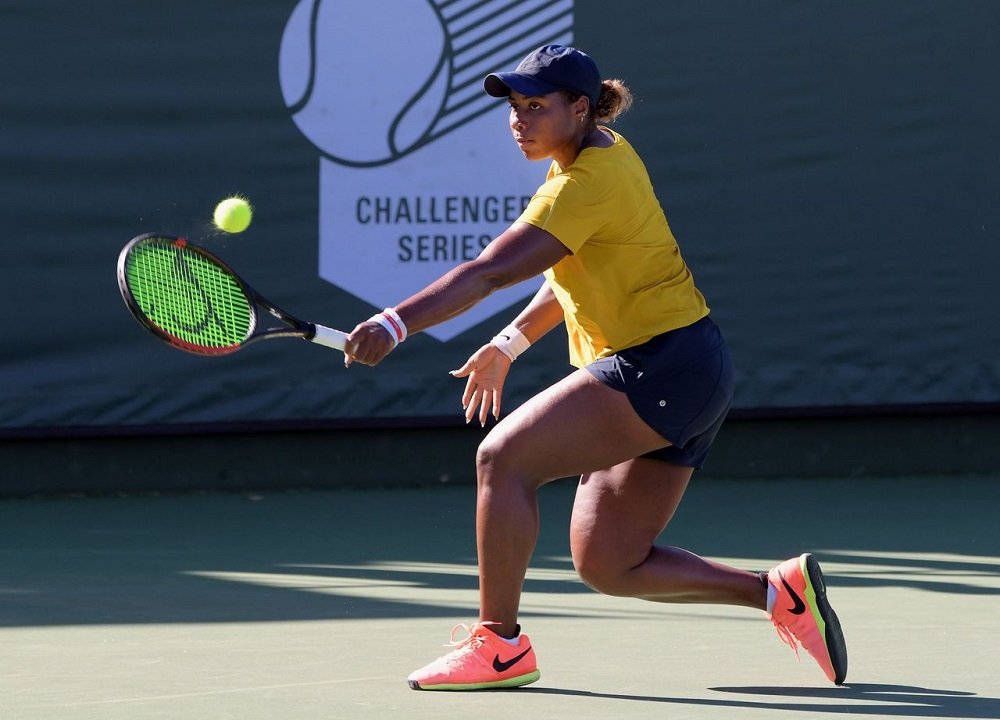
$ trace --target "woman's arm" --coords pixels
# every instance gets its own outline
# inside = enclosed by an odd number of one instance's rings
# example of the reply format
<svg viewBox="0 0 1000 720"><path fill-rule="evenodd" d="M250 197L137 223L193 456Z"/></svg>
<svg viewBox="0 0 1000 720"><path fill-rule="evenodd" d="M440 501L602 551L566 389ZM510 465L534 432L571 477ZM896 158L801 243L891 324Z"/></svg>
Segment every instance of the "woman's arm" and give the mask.
<svg viewBox="0 0 1000 720"><path fill-rule="evenodd" d="M481 424L485 426L489 413L497 420L500 414L502 390L512 362L509 355L490 342L480 348L458 369L450 373L457 378L468 377L462 399L467 424L478 415ZM563 311L547 283L543 284L533 298L512 324L530 343L534 343L563 320Z"/></svg>
<svg viewBox="0 0 1000 720"><path fill-rule="evenodd" d="M396 306L396 310L405 322L410 332L418 332L449 319L470 308L495 291L538 275L569 254L568 249L548 232L526 223L515 223L487 246L477 258L456 267L425 288Z"/></svg>
<svg viewBox="0 0 1000 720"><path fill-rule="evenodd" d="M526 223L515 223L488 245L476 259L461 264L395 307L411 334L445 321L470 308L495 291L540 274L569 254L569 250L550 233ZM395 343L378 323L366 322L358 325L347 339L345 350L346 361L371 365L378 364L392 349ZM546 302L546 323L551 310L550 303ZM539 337L552 328L554 323L536 336ZM546 326L539 324L538 330Z"/></svg>
<svg viewBox="0 0 1000 720"><path fill-rule="evenodd" d="M564 320L563 310L547 282L544 282L529 303L515 319L512 324L533 344L558 325Z"/></svg>

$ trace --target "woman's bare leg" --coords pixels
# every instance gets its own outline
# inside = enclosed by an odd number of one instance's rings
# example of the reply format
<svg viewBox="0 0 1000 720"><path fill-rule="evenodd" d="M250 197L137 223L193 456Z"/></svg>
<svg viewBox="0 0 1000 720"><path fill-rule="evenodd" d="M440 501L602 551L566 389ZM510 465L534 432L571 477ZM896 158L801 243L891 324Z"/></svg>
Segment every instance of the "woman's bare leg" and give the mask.
<svg viewBox="0 0 1000 720"><path fill-rule="evenodd" d="M693 470L641 456L608 469L583 475L579 484L571 523L571 547L575 565L582 579L601 593L665 602L715 603L765 608L765 588L758 575L705 559L680 548L653 545L679 505Z"/></svg>
<svg viewBox="0 0 1000 720"><path fill-rule="evenodd" d="M762 587L754 574L729 570L677 550L651 552L652 543L676 508L692 470L637 457L670 444L639 418L624 394L605 386L585 371L577 371L521 406L494 428L482 443L477 458L477 539L480 580L480 619L498 623L492 628L502 635L514 635L522 585L538 534L537 488L554 479L583 474L574 515L574 542L589 553L582 571L610 589L634 588L636 596L665 600L685 594L694 601L698 592L715 601L758 606L750 581L757 583L757 595ZM628 536L630 571L648 562L638 573L623 573L622 567L599 564L598 545L605 542L610 556L623 540L614 534L632 522L643 528ZM620 503L611 503L608 493L624 493ZM686 582L691 585L685 592L678 592Z"/></svg>

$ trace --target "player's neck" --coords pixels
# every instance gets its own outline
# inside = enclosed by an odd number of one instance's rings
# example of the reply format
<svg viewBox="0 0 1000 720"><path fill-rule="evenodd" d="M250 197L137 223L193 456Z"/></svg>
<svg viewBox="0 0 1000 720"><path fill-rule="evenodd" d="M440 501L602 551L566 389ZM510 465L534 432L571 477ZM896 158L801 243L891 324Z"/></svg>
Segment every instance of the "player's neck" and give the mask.
<svg viewBox="0 0 1000 720"><path fill-rule="evenodd" d="M561 169L565 170L576 161L582 151L590 147L603 148L611 147L614 143L614 140L607 131L596 126L594 129L582 135L578 141L572 144L577 149L572 154L560 156L553 156L553 158Z"/></svg>

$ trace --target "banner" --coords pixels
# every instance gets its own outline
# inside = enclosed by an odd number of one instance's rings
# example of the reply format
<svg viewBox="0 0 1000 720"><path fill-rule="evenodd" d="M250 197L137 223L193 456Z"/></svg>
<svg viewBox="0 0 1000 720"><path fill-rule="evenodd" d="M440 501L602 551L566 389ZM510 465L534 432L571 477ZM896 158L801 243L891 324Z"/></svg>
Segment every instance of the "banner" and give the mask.
<svg viewBox="0 0 1000 720"><path fill-rule="evenodd" d="M302 0L293 11L282 40L280 71L283 94L296 125L320 152L320 275L336 286L380 308L413 294L461 262L472 260L519 216L534 190L544 179L544 167L526 162L500 124L504 102L483 93L482 80L488 73L509 69L540 44L572 44L573 4L570 0L470 3L424 0L402 3L391 0L352 1ZM426 331L431 336L445 342L517 301L534 294L540 283L533 279L496 293L463 315Z"/></svg>
<svg viewBox="0 0 1000 720"><path fill-rule="evenodd" d="M737 374L735 412L761 416L1000 407L1000 201L1000 106L992 90L1000 73L1000 3L984 0L746 2L742 0L602 3L595 0L312 0L140 3L22 0L6 3L0 30L6 61L0 109L0 212L5 228L0 283L7 306L0 341L0 434L9 436L242 427L283 427L460 422L462 383L448 374L516 315L542 279L508 289L446 324L412 336L377 368L344 367L339 353L297 340L267 341L221 359L197 357L168 348L138 327L119 297L113 266L124 243L145 231L183 236L217 253L261 293L297 316L347 330L477 254L513 220L542 181L548 164L525 162L511 138L505 103L481 92L486 73L512 69L535 45L573 42L594 56L604 76L624 78L636 100L616 127L641 154L684 256L732 348ZM564 331L557 329L519 358L504 390L507 411L569 372ZM254 223L240 235L222 235L209 222L215 202L237 192L254 203Z"/></svg>

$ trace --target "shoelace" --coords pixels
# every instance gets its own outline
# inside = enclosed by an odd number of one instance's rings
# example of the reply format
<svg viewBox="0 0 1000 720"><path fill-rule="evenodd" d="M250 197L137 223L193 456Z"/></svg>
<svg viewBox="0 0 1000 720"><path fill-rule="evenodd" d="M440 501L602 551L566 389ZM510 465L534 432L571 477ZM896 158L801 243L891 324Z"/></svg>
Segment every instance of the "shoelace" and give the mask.
<svg viewBox="0 0 1000 720"><path fill-rule="evenodd" d="M470 644L476 647L481 646L486 640L480 635L476 634L477 628L500 624L492 621L482 621L474 623L471 627L461 622L453 627L450 634L450 642L444 647L452 647L457 649ZM460 630L464 631L467 636L456 642L455 635Z"/></svg>
<svg viewBox="0 0 1000 720"><path fill-rule="evenodd" d="M792 631L784 625L774 622L774 626L780 639L791 647L794 651L798 659L799 657L798 643Z"/></svg>
<svg viewBox="0 0 1000 720"><path fill-rule="evenodd" d="M799 643L792 629L786 625L775 620L772 612L767 614L772 623L780 639L792 648L796 655L799 660ZM762 583L766 590L769 584L768 575L762 572L758 574Z"/></svg>
<svg viewBox="0 0 1000 720"><path fill-rule="evenodd" d="M491 621L481 621L469 626L463 623L459 623L452 628L450 635L450 642L444 645L453 649L442 658L451 666L460 662L464 657L480 648L487 640L475 632L481 627L499 624ZM461 630L467 635L460 640L456 641L455 634Z"/></svg>

